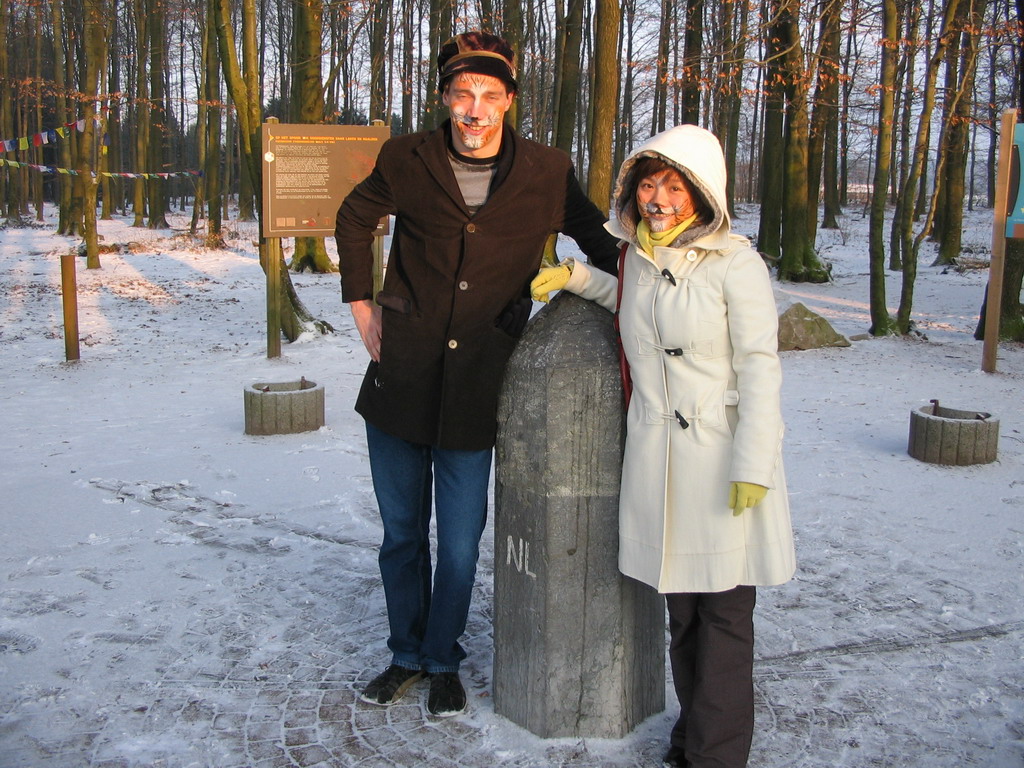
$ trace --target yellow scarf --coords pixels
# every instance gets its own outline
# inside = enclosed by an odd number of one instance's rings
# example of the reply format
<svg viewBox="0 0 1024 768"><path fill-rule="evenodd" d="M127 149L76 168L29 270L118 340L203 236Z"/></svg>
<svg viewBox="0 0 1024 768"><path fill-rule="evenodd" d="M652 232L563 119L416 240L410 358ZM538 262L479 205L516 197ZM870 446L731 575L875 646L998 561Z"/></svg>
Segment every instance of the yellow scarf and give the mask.
<svg viewBox="0 0 1024 768"><path fill-rule="evenodd" d="M670 246L678 236L696 221L697 215L695 214L672 229L656 233L651 231L645 219L641 219L637 227L636 233L639 247L650 256L654 255L654 247L663 247Z"/></svg>

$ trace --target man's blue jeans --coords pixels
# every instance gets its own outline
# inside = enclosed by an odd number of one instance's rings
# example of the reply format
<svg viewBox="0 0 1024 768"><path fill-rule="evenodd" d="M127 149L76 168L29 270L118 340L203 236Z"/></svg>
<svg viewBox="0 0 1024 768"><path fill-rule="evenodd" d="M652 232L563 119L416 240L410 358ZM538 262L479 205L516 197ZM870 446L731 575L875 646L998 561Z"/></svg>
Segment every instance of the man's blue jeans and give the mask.
<svg viewBox="0 0 1024 768"><path fill-rule="evenodd" d="M446 450L409 442L385 433L367 423L366 427L372 480L385 532L379 558L391 632L388 645L393 655L392 663L408 668L425 669L428 673L457 672L466 654L458 641L465 629L474 584L480 541L487 518L487 493L492 451ZM432 576L429 534L432 494L436 508L437 563Z"/></svg>

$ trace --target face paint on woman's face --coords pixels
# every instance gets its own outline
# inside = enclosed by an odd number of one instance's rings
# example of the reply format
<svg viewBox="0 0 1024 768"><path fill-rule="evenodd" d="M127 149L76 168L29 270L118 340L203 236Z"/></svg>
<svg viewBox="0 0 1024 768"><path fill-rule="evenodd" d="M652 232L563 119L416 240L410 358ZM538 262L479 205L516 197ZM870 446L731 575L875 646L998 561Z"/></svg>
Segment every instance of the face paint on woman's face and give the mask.
<svg viewBox="0 0 1024 768"><path fill-rule="evenodd" d="M672 169L668 169L639 180L636 196L639 213L648 224L651 232L662 232L670 230L694 215L698 211L695 195L689 182L682 177L680 173Z"/></svg>
<svg viewBox="0 0 1024 768"><path fill-rule="evenodd" d="M505 83L495 77L471 73L464 73L456 76L446 88L443 97L443 102L449 109L454 129L453 136L456 150L469 156L486 157L496 155L500 146L500 135L504 115L511 106L513 94L509 93Z"/></svg>

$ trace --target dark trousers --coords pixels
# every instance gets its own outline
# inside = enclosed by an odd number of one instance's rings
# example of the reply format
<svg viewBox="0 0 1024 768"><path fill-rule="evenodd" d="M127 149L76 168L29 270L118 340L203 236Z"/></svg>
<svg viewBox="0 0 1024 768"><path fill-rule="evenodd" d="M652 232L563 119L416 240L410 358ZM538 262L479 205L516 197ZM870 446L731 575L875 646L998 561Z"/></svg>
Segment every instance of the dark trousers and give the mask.
<svg viewBox="0 0 1024 768"><path fill-rule="evenodd" d="M669 654L675 687L681 710L679 718L671 733L671 745L684 751L688 764L694 768L742 768L747 765L753 730L753 612L757 592L753 586L739 586L721 593L679 593L666 595L669 618L670 639Z"/></svg>

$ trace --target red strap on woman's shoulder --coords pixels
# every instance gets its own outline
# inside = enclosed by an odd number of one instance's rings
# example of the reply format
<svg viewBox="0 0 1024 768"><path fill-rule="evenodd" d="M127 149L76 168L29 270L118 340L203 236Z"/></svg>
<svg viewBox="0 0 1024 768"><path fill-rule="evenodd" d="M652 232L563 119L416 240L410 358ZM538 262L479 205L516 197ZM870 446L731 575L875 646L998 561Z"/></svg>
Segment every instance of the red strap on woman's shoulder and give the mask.
<svg viewBox="0 0 1024 768"><path fill-rule="evenodd" d="M619 324L619 317L622 295L625 257L629 246L627 242L621 246L618 264L618 277L617 296L614 317L614 324L617 336L620 368L625 404L627 409L631 398L632 389L631 376L628 363L625 356Z"/></svg>

